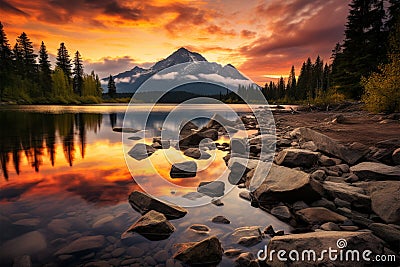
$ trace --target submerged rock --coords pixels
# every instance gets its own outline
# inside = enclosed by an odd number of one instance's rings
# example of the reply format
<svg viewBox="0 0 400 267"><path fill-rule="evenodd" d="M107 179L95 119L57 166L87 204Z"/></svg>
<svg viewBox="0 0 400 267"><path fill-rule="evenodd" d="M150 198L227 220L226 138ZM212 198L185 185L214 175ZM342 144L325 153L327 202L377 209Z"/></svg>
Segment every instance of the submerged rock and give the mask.
<svg viewBox="0 0 400 267"><path fill-rule="evenodd" d="M230 220L229 220L224 216L221 215L213 217L211 221L214 223L225 224L230 224Z"/></svg>
<svg viewBox="0 0 400 267"><path fill-rule="evenodd" d="M8 258L12 258L23 255L34 255L46 249L47 247L47 242L45 236L41 232L37 231L33 231L24 234L13 239L3 242L0 246L0 259Z"/></svg>
<svg viewBox="0 0 400 267"><path fill-rule="evenodd" d="M170 172L170 177L173 178L186 178L195 177L197 173L197 165L195 161L186 161L184 162L176 163L172 165Z"/></svg>
<svg viewBox="0 0 400 267"><path fill-rule="evenodd" d="M96 236L85 236L77 239L73 241L67 245L56 252L55 255L70 254L71 254L102 248L105 242L105 239L103 235L98 235Z"/></svg>
<svg viewBox="0 0 400 267"><path fill-rule="evenodd" d="M137 160L141 160L146 158L152 155L156 150L156 149L151 146L148 145L143 143L137 143L128 153L128 155Z"/></svg>
<svg viewBox="0 0 400 267"><path fill-rule="evenodd" d="M214 181L212 182L201 182L198 187L197 190L198 192L211 197L220 197L224 195L225 187L225 183L221 181Z"/></svg>
<svg viewBox="0 0 400 267"><path fill-rule="evenodd" d="M400 180L400 167L396 166L391 166L380 163L374 162L363 162L351 167L350 170L357 175L360 179L369 180Z"/></svg>
<svg viewBox="0 0 400 267"><path fill-rule="evenodd" d="M139 212L143 215L152 210L159 212L165 215L167 219L177 219L185 216L187 212L184 208L174 205L162 202L158 200L153 198L145 193L138 191L133 191L129 196L129 202L133 209Z"/></svg>
<svg viewBox="0 0 400 267"><path fill-rule="evenodd" d="M344 146L335 140L325 135L305 127L301 127L294 130L290 135L297 135L307 141L313 141L319 151L332 155L343 160L349 164L353 164L355 163L368 153L369 150L359 148L355 149L348 146Z"/></svg>
<svg viewBox="0 0 400 267"><path fill-rule="evenodd" d="M290 167L305 167L309 168L313 166L317 162L318 158L318 153L303 149L295 149L289 148L291 149L285 149L281 151L278 155L275 160L278 165L282 165Z"/></svg>
<svg viewBox="0 0 400 267"><path fill-rule="evenodd" d="M217 237L213 236L198 242L184 243L178 245L179 247L177 252L173 256L173 258L180 260L185 263L191 265L215 265L219 263L222 259L223 251L221 244Z"/></svg>
<svg viewBox="0 0 400 267"><path fill-rule="evenodd" d="M126 232L135 232L140 234L150 240L162 240L167 238L174 232L175 228L167 219L163 214L153 210L151 210L136 221Z"/></svg>

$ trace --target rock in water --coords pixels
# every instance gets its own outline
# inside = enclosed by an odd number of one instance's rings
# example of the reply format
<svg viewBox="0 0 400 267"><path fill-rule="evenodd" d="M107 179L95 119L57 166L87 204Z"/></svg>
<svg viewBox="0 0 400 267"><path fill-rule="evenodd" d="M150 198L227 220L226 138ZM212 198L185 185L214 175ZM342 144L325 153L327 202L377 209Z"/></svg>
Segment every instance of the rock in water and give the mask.
<svg viewBox="0 0 400 267"><path fill-rule="evenodd" d="M363 162L351 167L350 170L357 175L360 179L371 180L400 180L400 167L396 166L391 166L380 163L374 162Z"/></svg>
<svg viewBox="0 0 400 267"><path fill-rule="evenodd" d="M34 255L46 249L47 245L46 239L43 234L38 231L34 231L22 235L15 238L2 243L0 247L0 259L8 258L12 258L23 255ZM4 231L4 229L1 230Z"/></svg>
<svg viewBox="0 0 400 267"><path fill-rule="evenodd" d="M179 250L174 254L173 258L180 260L185 263L191 265L216 265L222 260L223 250L220 242L217 237L213 236L198 242L185 243L179 244Z"/></svg>
<svg viewBox="0 0 400 267"><path fill-rule="evenodd" d="M135 129L127 127L114 127L113 130L115 132L133 133L136 133L140 131L140 130Z"/></svg>
<svg viewBox="0 0 400 267"><path fill-rule="evenodd" d="M177 219L185 216L187 212L184 208L177 206L165 203L153 198L145 193L138 191L133 191L129 196L129 202L133 209L139 212L143 215L152 210L159 212L165 215L167 219Z"/></svg>
<svg viewBox="0 0 400 267"><path fill-rule="evenodd" d="M353 149L347 146L342 145L335 140L325 135L305 127L301 127L294 130L290 135L298 135L307 141L313 141L319 151L332 155L341 159L345 161L349 164L354 164L369 152L365 149Z"/></svg>
<svg viewBox="0 0 400 267"><path fill-rule="evenodd" d="M195 177L197 173L197 165L195 161L185 161L187 162L176 163L172 165L170 172L170 177L173 178L186 178Z"/></svg>
<svg viewBox="0 0 400 267"><path fill-rule="evenodd" d="M311 225L320 224L322 224L328 222L333 222L340 223L344 222L347 218L343 216L325 208L321 207L312 207L304 209L303 209L296 212L297 215L304 221Z"/></svg>
<svg viewBox="0 0 400 267"><path fill-rule="evenodd" d="M162 240L167 238L174 232L175 228L167 219L163 214L153 210L151 210L136 221L126 232L135 232L140 234L150 240Z"/></svg>
<svg viewBox="0 0 400 267"><path fill-rule="evenodd" d="M211 182L201 182L198 187L197 190L198 192L206 195L212 197L220 197L224 195L225 187L225 183L221 181L215 181Z"/></svg>
<svg viewBox="0 0 400 267"><path fill-rule="evenodd" d="M310 201L319 199L321 194L323 194L322 184L315 180L311 179L309 174L289 168L272 164L272 167L262 183L254 192L254 196L259 203L261 205L279 201L290 202L294 202L298 200Z"/></svg>
<svg viewBox="0 0 400 267"><path fill-rule="evenodd" d="M209 138L210 139L214 141L218 140L218 131L213 129L205 129L205 127L203 131L203 129L198 132L193 133L185 137L179 141L179 148L181 149L191 147L197 147L203 139Z"/></svg>
<svg viewBox="0 0 400 267"><path fill-rule="evenodd" d="M71 254L96 249L103 247L104 243L105 243L105 239L103 235L99 235L95 236L85 236L77 239L73 241L67 245L56 252L55 255Z"/></svg>
<svg viewBox="0 0 400 267"><path fill-rule="evenodd" d="M318 153L303 149L283 149L278 155L275 160L278 165L282 165L290 167L304 167L309 168L313 166L317 162L318 158Z"/></svg>
<svg viewBox="0 0 400 267"><path fill-rule="evenodd" d="M151 146L148 145L143 143L137 143L127 154L137 160L141 160L146 158L152 155L156 150L156 149Z"/></svg>
<svg viewBox="0 0 400 267"><path fill-rule="evenodd" d="M230 224L230 220L229 220L224 216L220 215L218 216L214 216L216 217L212 218L212 222L214 223L225 224Z"/></svg>
<svg viewBox="0 0 400 267"><path fill-rule="evenodd" d="M340 266L342 267L349 266L349 261L341 261L339 258L332 262L328 256L327 256L320 260L316 261L324 249L326 253L327 248L331 248L337 250L341 250L338 245L342 248L344 252L351 250L356 250L360 252L360 261L352 260L350 266L360 267L365 266L370 264L370 262L364 261L362 257L362 252L368 250L372 251L371 255L376 255L381 254L384 249L384 242L369 232L326 231L320 231L318 232L314 232L302 234L293 234L282 236L273 237L268 245L267 254L267 263L271 266L286 266L277 258L277 254L275 253L271 261L268 256L273 250L276 251L282 250L286 251L285 257L293 250L298 251L300 254L299 260L292 266ZM306 254L303 262L300 253L311 250L315 252L315 253Z"/></svg>
<svg viewBox="0 0 400 267"><path fill-rule="evenodd" d="M233 121L228 120L218 114L214 114L210 120L205 127L205 128L212 129L219 129L221 126L224 127L228 126L233 127L237 124Z"/></svg>
<svg viewBox="0 0 400 267"><path fill-rule="evenodd" d="M371 192L371 202L372 210L383 220L387 223L391 223L400 224L400 181L384 181L380 182L369 182L369 189Z"/></svg>
<svg viewBox="0 0 400 267"><path fill-rule="evenodd" d="M184 151L184 155L195 159L207 159L211 157L212 156L208 153L204 151L197 148L189 148Z"/></svg>

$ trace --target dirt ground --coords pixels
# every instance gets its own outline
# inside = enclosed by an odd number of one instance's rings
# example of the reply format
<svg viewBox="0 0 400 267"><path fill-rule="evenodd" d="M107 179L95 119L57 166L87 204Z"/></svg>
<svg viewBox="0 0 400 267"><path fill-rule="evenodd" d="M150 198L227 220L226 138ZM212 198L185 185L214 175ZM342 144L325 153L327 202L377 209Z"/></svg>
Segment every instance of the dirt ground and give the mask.
<svg viewBox="0 0 400 267"><path fill-rule="evenodd" d="M325 134L328 136L344 143L350 143L356 141L368 146L375 145L377 142L389 139L400 139L400 120L387 119L387 116L383 115L377 115L371 114L365 111L341 112L326 112L316 111L314 112L301 112L298 114L282 114L280 113L274 114L275 122L277 123L277 127L281 128L289 126L294 128L301 127L308 127ZM343 123L332 122L340 113L345 118Z"/></svg>

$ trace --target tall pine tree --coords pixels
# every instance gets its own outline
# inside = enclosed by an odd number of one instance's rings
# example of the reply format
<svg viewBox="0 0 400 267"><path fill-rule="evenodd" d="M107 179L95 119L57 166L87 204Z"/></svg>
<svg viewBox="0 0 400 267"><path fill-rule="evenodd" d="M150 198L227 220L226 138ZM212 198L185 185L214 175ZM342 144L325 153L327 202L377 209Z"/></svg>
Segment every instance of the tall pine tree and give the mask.
<svg viewBox="0 0 400 267"><path fill-rule="evenodd" d="M2 23L0 21L0 101L4 100L3 99L4 91L6 87L10 85L11 81L12 69L12 52L8 39L4 30L3 27Z"/></svg>
<svg viewBox="0 0 400 267"><path fill-rule="evenodd" d="M60 43L60 49L59 47L56 59L56 66L60 68L68 78L70 78L72 74L72 70L71 72L72 66L70 56L69 57L68 51L64 43Z"/></svg>
<svg viewBox="0 0 400 267"><path fill-rule="evenodd" d="M25 78L29 80L34 81L36 77L37 72L37 68L36 59L37 55L34 52L33 46L32 43L29 38L25 32L23 32L17 39L15 49L16 55L17 53L19 58L18 58L20 65L19 73Z"/></svg>
<svg viewBox="0 0 400 267"><path fill-rule="evenodd" d="M41 46L39 52L39 70L40 84L42 91L42 95L45 96L51 96L52 86L51 67L47 50L45 45L43 41L42 40Z"/></svg>
<svg viewBox="0 0 400 267"><path fill-rule="evenodd" d="M114 79L111 74L110 74L108 82L108 93L110 97L113 97L116 93L116 86L114 80Z"/></svg>
<svg viewBox="0 0 400 267"><path fill-rule="evenodd" d="M74 59L73 82L73 89L76 94L80 96L82 96L83 82L83 76L84 76L82 59L80 54L79 51L76 51Z"/></svg>

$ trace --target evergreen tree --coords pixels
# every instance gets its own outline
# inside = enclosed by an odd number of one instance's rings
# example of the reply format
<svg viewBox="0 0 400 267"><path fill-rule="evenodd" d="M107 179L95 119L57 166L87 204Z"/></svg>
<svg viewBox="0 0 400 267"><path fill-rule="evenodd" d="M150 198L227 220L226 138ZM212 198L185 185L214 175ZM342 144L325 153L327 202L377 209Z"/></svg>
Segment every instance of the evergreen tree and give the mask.
<svg viewBox="0 0 400 267"><path fill-rule="evenodd" d="M331 69L329 65L327 64L325 64L323 72L322 86L322 90L325 94L327 92L330 87L331 71Z"/></svg>
<svg viewBox="0 0 400 267"><path fill-rule="evenodd" d="M116 86L114 80L114 79L111 74L110 74L108 82L108 92L109 96L113 97L116 93Z"/></svg>
<svg viewBox="0 0 400 267"><path fill-rule="evenodd" d="M390 5L388 9L388 19L386 23L387 30L392 33L397 22L400 18L400 1L398 0L389 0Z"/></svg>
<svg viewBox="0 0 400 267"><path fill-rule="evenodd" d="M295 69L293 65L292 67L288 78L287 91L287 97L290 99L295 99L296 89L296 80Z"/></svg>
<svg viewBox="0 0 400 267"><path fill-rule="evenodd" d="M83 68L82 59L80 54L79 51L76 51L74 59L74 66L73 75L74 73L73 80L73 89L76 94L80 96L82 96L83 82L83 74L84 76Z"/></svg>
<svg viewBox="0 0 400 267"><path fill-rule="evenodd" d="M69 56L67 48L66 48L64 43L60 43L60 49L59 47L56 59L56 66L62 69L65 75L69 78L70 78L72 73L71 72L72 66L70 56Z"/></svg>
<svg viewBox="0 0 400 267"><path fill-rule="evenodd" d="M368 76L370 72L376 70L378 64L382 62L385 56L385 44L381 41L386 38L383 29L383 21L385 14L383 6L383 0L352 0L345 31L345 39L343 45L342 56L334 56L334 65L333 76L335 80L335 84L341 91L346 93L350 98L360 98L362 91L360 80L362 76Z"/></svg>
<svg viewBox="0 0 400 267"><path fill-rule="evenodd" d="M306 71L306 64L307 63L303 62L298 79L297 85L297 89L296 100L302 100L306 98L306 88L307 84L306 77L307 76Z"/></svg>
<svg viewBox="0 0 400 267"><path fill-rule="evenodd" d="M0 21L0 101L2 101L5 88L10 85L11 78L12 72L12 56L13 56L9 43L8 39L4 30L3 27L2 23Z"/></svg>
<svg viewBox="0 0 400 267"><path fill-rule="evenodd" d="M42 94L45 96L49 96L51 94L52 86L51 67L46 47L43 41L42 40L41 46L39 52L39 65L40 85L42 90Z"/></svg>
<svg viewBox="0 0 400 267"><path fill-rule="evenodd" d="M323 62L320 57L319 55L318 55L313 66L312 75L312 83L311 94L313 99L317 97L316 96L321 94L322 89L323 71Z"/></svg>
<svg viewBox="0 0 400 267"><path fill-rule="evenodd" d="M24 31L17 39L14 51L14 53L18 58L20 65L18 70L21 75L25 78L32 81L36 78L37 70L36 57L38 56L34 52L32 43L29 38Z"/></svg>

